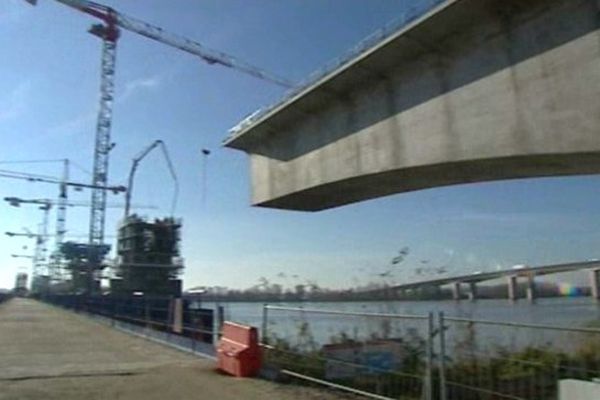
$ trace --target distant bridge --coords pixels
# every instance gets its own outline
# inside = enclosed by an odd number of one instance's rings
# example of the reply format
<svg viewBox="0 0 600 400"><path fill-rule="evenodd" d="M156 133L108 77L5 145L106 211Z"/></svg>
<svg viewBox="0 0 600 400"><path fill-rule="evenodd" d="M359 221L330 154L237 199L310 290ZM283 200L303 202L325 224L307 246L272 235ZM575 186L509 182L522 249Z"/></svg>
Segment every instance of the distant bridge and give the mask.
<svg viewBox="0 0 600 400"><path fill-rule="evenodd" d="M399 291L415 289L426 287L438 287L451 284L453 287L453 296L456 301L462 299L461 286L466 283L469 289L468 294L469 299L474 300L477 298L477 284L481 282L502 278L506 278L508 286L507 295L510 300L517 300L517 282L519 278L526 278L528 283L527 288L527 298L532 302L535 298L535 285L534 280L535 276L547 275L580 270L590 270L590 285L593 298L600 300L600 260L592 260L588 261L530 267L514 268L487 272L477 272L459 276L447 277L398 285L386 288L389 291Z"/></svg>

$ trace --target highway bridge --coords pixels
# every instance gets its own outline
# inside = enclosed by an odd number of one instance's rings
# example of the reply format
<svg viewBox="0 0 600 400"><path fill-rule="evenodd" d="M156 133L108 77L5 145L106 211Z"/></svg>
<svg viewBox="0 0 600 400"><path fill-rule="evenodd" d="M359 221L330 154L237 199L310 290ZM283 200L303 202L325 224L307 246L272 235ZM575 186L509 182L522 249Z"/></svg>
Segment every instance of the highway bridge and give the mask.
<svg viewBox="0 0 600 400"><path fill-rule="evenodd" d="M536 295L535 290L535 277L540 276L574 271L583 270L589 270L591 293L593 298L600 300L600 260L591 260L587 261L539 266L516 266L512 268L487 272L476 272L459 276L443 277L429 280L397 285L386 288L389 291L402 291L428 287L439 287L447 285L453 285L453 298L459 301L462 297L461 285L468 285L468 298L474 301L477 297L477 283L503 278L507 278L507 295L510 300L517 300L517 284L519 278L526 279L527 283L527 296L528 300L533 301Z"/></svg>

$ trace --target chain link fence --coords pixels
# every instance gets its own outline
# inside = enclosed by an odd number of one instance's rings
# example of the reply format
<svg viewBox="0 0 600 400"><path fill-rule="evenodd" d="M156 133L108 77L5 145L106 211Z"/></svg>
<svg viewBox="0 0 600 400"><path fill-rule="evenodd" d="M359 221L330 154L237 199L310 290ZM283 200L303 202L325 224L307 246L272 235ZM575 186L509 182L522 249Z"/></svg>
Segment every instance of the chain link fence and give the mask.
<svg viewBox="0 0 600 400"><path fill-rule="evenodd" d="M301 380L305 384L317 384L375 399L432 399L433 347L433 315L409 315L353 312L272 306L266 305L263 310L262 342L265 368L282 379Z"/></svg>
<svg viewBox="0 0 600 400"><path fill-rule="evenodd" d="M304 385L326 386L363 397L378 399L471 400L558 400L558 382L563 379L591 380L600 377L600 327L593 324L586 326L560 326L446 316L442 313L404 314L393 312L361 312L265 305L262 310L261 345L263 349L263 375L270 379L300 382ZM193 301L181 299L181 312L176 311L174 299L112 299L107 297L58 296L46 301L90 316L120 329L198 354L212 356L223 316L222 306L215 319L214 310L202 308Z"/></svg>
<svg viewBox="0 0 600 400"><path fill-rule="evenodd" d="M532 399L553 400L558 398L558 382L562 379L574 379L589 380L600 377L600 329L592 327L572 327L480 320L465 318L445 317L440 313L439 320L441 358L442 400Z"/></svg>
<svg viewBox="0 0 600 400"><path fill-rule="evenodd" d="M265 369L272 379L301 380L305 384L325 385L339 390L377 399L474 400L530 399L553 400L558 399L558 384L561 379L591 380L600 376L600 329L595 327L571 327L447 317L443 314L407 315L391 313L366 313L264 305L261 337Z"/></svg>

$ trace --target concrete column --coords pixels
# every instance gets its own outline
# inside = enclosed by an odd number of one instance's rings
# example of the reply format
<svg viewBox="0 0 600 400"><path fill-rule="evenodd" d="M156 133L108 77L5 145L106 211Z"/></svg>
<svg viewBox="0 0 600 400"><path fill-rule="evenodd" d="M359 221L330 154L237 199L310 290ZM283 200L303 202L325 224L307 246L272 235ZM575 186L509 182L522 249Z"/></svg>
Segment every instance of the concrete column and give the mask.
<svg viewBox="0 0 600 400"><path fill-rule="evenodd" d="M591 295L593 299L600 300L600 269L593 269L595 270L590 270L590 277Z"/></svg>
<svg viewBox="0 0 600 400"><path fill-rule="evenodd" d="M477 298L477 289L476 282L469 282L469 288L468 297L470 301L475 301Z"/></svg>
<svg viewBox="0 0 600 400"><path fill-rule="evenodd" d="M462 295L461 290L461 283L459 282L454 282L452 288L453 299L457 301L460 300L461 300Z"/></svg>
<svg viewBox="0 0 600 400"><path fill-rule="evenodd" d="M517 279L518 279L516 275L512 275L507 277L507 278L508 300L513 301L517 300L518 296L517 291Z"/></svg>
<svg viewBox="0 0 600 400"><path fill-rule="evenodd" d="M527 293L527 300L532 303L535 301L536 294L535 293L535 286L534 275L529 275L528 278L526 295Z"/></svg>

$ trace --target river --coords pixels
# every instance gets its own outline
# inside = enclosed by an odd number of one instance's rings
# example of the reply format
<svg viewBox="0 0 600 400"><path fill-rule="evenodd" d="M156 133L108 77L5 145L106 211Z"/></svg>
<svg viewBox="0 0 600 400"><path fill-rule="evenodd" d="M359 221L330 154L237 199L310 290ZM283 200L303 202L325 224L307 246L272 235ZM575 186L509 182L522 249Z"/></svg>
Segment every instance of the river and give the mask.
<svg viewBox="0 0 600 400"><path fill-rule="evenodd" d="M600 303L588 297L576 297L572 298L548 298L538 299L533 305L523 299L513 304L502 299L454 302L456 301L322 302L270 303L274 305L297 308L370 313L380 313L425 316L430 312L434 312L437 320L437 313L442 312L448 317L458 317L472 319L548 325L566 327L583 327L600 322ZM275 336L300 345L312 341L318 345L328 343L343 336L350 339L361 340L377 337L404 337L411 332L423 336L427 328L427 320L354 317L273 310L268 311L268 326L269 336ZM478 347L497 346L510 347L528 345L570 345L580 341L581 335L545 330L492 325L478 324L475 329L478 339L486 344ZM258 327L262 327L263 311L263 303L230 302L220 304L224 307L225 319ZM455 345L469 336L469 325L464 323L447 321L449 341ZM215 303L204 303L204 307L215 308Z"/></svg>

